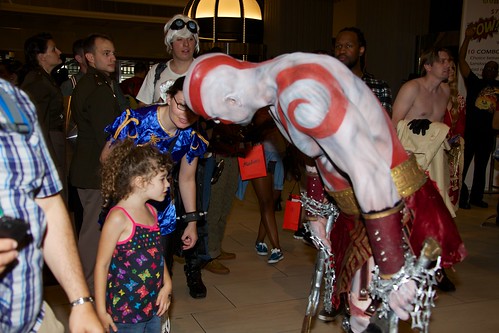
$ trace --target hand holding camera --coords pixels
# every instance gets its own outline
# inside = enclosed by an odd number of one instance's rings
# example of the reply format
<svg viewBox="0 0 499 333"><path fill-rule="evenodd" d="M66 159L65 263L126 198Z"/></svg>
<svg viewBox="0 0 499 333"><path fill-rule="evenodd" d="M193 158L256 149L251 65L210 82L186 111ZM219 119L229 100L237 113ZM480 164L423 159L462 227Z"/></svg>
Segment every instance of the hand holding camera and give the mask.
<svg viewBox="0 0 499 333"><path fill-rule="evenodd" d="M23 241L26 236L29 227L27 223L19 219L15 219L7 216L2 216L0 219L0 273L1 275L10 263L11 263L17 258L18 254L17 248L19 243Z"/></svg>
<svg viewBox="0 0 499 333"><path fill-rule="evenodd" d="M19 243L24 239L26 235L29 228L28 224L25 221L7 216L0 216L0 238L10 238L15 240Z"/></svg>

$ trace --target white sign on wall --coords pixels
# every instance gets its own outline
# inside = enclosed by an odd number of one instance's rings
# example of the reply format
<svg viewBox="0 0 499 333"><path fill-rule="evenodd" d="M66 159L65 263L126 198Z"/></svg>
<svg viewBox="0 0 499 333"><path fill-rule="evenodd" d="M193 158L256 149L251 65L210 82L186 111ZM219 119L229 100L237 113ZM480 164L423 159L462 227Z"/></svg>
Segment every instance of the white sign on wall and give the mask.
<svg viewBox="0 0 499 333"><path fill-rule="evenodd" d="M482 71L485 64L490 61L494 61L499 62L499 0L464 0L463 5L460 36L460 46L464 40L464 36L467 26L472 25L476 27L476 37L470 41L467 54L466 59L472 71L481 79ZM471 186L473 174L473 163L472 163L466 177L465 181L468 186ZM459 90L462 95L466 97L466 91L462 77L459 78ZM492 178L494 185L499 184L499 175L497 163L496 164L496 169ZM490 162L486 172L486 192L489 187Z"/></svg>
<svg viewBox="0 0 499 333"><path fill-rule="evenodd" d="M493 60L499 62L499 0L464 0L461 25L461 33L460 44L463 41L466 28L470 25L476 26L476 38L470 41L466 59L472 71L479 77L481 77L481 72L484 65L489 61Z"/></svg>

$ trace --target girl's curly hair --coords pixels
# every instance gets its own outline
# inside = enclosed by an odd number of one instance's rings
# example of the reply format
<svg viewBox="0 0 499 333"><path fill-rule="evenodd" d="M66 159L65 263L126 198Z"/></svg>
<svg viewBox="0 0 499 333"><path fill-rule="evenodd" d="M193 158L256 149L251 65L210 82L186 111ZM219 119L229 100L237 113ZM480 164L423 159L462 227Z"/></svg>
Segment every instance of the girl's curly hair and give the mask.
<svg viewBox="0 0 499 333"><path fill-rule="evenodd" d="M113 149L103 165L101 173L102 179L102 185L101 190L104 201L103 207L108 208L119 201L128 197L132 192L132 180L136 177L140 176L149 182L158 172L165 171L170 175L172 167L172 163L168 155L161 153L155 146L148 144L136 146L134 142L129 139L113 143Z"/></svg>

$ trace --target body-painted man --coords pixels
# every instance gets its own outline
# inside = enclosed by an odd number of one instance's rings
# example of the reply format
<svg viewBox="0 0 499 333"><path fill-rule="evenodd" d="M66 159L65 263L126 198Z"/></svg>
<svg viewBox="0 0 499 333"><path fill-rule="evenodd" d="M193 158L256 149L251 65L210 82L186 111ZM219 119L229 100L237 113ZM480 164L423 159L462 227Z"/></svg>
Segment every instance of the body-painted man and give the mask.
<svg viewBox="0 0 499 333"><path fill-rule="evenodd" d="M462 260L466 253L455 225L438 192L418 167L414 159L410 158L398 140L390 119L368 87L346 67L335 59L324 55L294 53L281 56L269 61L258 64L239 61L225 55L206 55L195 60L187 74L184 89L186 103L197 113L207 118L229 123L248 124L257 110L267 108L284 136L306 155L314 158L326 190L332 195L341 211L352 216L361 215L365 222L362 238L366 240L365 249L357 258L359 268L372 255L382 278L389 280L405 266L402 222L403 214L411 219L404 219L411 233L409 237L413 252L418 256L424 239L431 237L437 240L442 249L442 265L447 266ZM410 279L390 293L390 306L400 319L408 319L415 293L416 284ZM352 289L350 301L352 309L352 331L361 333L369 323L363 312L370 304L355 297L355 279L347 286ZM325 234L324 218L311 223L312 233L330 247L329 235ZM340 232L333 229L330 239L337 239Z"/></svg>

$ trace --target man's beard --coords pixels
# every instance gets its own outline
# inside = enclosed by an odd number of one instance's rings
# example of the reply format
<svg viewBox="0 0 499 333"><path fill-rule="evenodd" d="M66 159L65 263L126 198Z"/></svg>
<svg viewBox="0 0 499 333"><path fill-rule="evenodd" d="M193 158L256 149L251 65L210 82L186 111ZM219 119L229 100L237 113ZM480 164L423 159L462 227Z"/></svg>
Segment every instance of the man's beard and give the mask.
<svg viewBox="0 0 499 333"><path fill-rule="evenodd" d="M360 59L361 58L357 58L353 60L347 59L346 58L347 62L345 63L344 64L351 70L359 63Z"/></svg>

